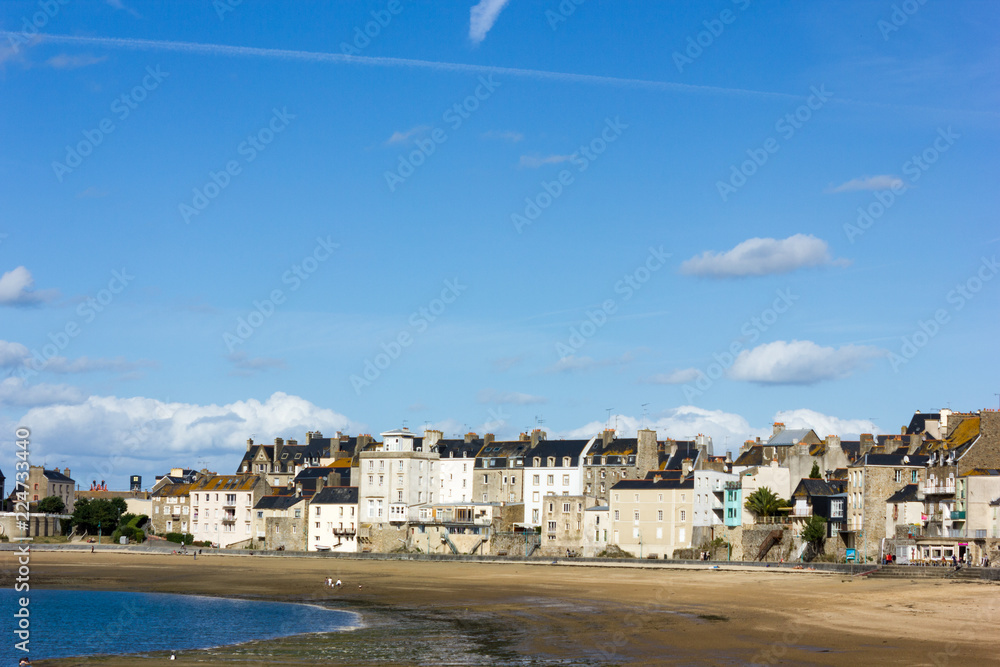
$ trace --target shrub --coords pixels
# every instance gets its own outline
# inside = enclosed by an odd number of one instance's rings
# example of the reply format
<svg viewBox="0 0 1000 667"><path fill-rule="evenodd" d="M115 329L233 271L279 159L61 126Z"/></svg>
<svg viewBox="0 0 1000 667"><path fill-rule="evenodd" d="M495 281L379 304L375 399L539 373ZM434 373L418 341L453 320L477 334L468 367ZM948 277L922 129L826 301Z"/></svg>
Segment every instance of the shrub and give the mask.
<svg viewBox="0 0 1000 667"><path fill-rule="evenodd" d="M608 546L596 556L600 558L635 558L635 555L622 549L616 545L612 544Z"/></svg>
<svg viewBox="0 0 1000 667"><path fill-rule="evenodd" d="M184 545L194 545L194 539L192 534L188 533L169 532L164 536L166 540L179 544L183 542Z"/></svg>
<svg viewBox="0 0 1000 667"><path fill-rule="evenodd" d="M49 514L61 514L65 513L66 508L63 500L57 496L48 496L39 500L37 507L39 512Z"/></svg>
<svg viewBox="0 0 1000 667"><path fill-rule="evenodd" d="M144 542L146 538L145 533L142 529L134 529L133 538L136 543L140 543Z"/></svg>

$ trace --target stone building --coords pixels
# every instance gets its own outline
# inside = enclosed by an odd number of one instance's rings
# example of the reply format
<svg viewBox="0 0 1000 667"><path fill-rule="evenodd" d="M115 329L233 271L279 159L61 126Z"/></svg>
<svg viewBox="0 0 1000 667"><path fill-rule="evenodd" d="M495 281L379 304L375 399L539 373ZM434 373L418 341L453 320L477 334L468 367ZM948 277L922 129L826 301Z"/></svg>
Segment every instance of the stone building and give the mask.
<svg viewBox="0 0 1000 667"><path fill-rule="evenodd" d="M152 510L149 523L152 527L152 533L161 536L169 533L186 533L191 532L191 512L190 495L191 483L174 483L164 485L151 492Z"/></svg>
<svg viewBox="0 0 1000 667"><path fill-rule="evenodd" d="M350 459L372 442L371 436L366 434L351 438L338 433L335 438L324 438L319 431L306 433L306 443L300 445L297 440L276 438L271 446L255 442L251 439L247 439L247 449L237 468L237 474L258 474L265 478L272 488L286 487L304 468L312 466L328 466L339 460Z"/></svg>
<svg viewBox="0 0 1000 667"><path fill-rule="evenodd" d="M846 549L856 549L857 560L877 560L880 554L881 540L886 536L886 512L888 499L909 484L923 485L925 468L929 457L921 455L893 454L864 454L848 468L848 484L846 489L848 502L848 525L844 534Z"/></svg>
<svg viewBox="0 0 1000 667"><path fill-rule="evenodd" d="M253 507L251 546L269 550L307 551L307 499L293 490L283 489L280 494L264 495L257 500Z"/></svg>
<svg viewBox="0 0 1000 667"><path fill-rule="evenodd" d="M70 471L67 467L63 472L58 468L51 470L46 470L41 466L30 466L28 482L28 501L34 503L49 496L56 496L63 500L67 512L72 512L75 499L75 482L70 476Z"/></svg>
<svg viewBox="0 0 1000 667"><path fill-rule="evenodd" d="M586 527L585 522L586 510L598 505L597 499L582 495L550 496L543 498L541 521L541 554L545 556L553 556L582 555ZM592 530L597 530L596 524Z"/></svg>
<svg viewBox="0 0 1000 667"><path fill-rule="evenodd" d="M658 446L655 431L644 429L639 430L636 438L617 438L614 429L606 429L590 448L584 458L584 467L583 494L597 499L600 504L607 505L609 498L609 489L621 479L642 479L646 473L659 467Z"/></svg>
<svg viewBox="0 0 1000 667"><path fill-rule="evenodd" d="M541 431L536 430L529 436L523 433L518 441L493 441L486 443L476 455L473 479L473 493L470 500L487 503L523 503L525 490L524 477L525 457L528 450L545 436Z"/></svg>

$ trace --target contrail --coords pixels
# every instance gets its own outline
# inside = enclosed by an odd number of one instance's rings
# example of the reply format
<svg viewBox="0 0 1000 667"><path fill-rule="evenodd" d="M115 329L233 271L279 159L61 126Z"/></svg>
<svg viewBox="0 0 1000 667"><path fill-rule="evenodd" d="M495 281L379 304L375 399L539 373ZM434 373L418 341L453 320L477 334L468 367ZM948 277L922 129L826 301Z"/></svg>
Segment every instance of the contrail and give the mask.
<svg viewBox="0 0 1000 667"><path fill-rule="evenodd" d="M754 96L794 100L804 99L803 95L704 85L696 85L659 81L508 67L445 62L389 57L359 56L333 53L170 41L77 36L50 34L39 34L37 39L47 42L144 51L154 50L196 54L252 58L263 58L377 67L415 68L451 72L504 75L513 77L672 91ZM8 36L17 34L0 30L0 35Z"/></svg>
<svg viewBox="0 0 1000 667"><path fill-rule="evenodd" d="M36 39L53 43L98 46L114 49L146 51L168 51L182 53L251 58L263 58L307 62L394 68L411 68L460 73L505 75L509 77L690 93L732 95L798 101L807 99L808 95L717 86L688 84L662 81L496 66L389 57L359 56L334 53L159 40L103 37L91 37L38 33ZM965 114L993 118L1000 117L999 112L984 110L952 109L859 100L840 97L830 99L831 104L869 107L890 110L903 110L953 114ZM0 36L24 38L22 34L0 30Z"/></svg>

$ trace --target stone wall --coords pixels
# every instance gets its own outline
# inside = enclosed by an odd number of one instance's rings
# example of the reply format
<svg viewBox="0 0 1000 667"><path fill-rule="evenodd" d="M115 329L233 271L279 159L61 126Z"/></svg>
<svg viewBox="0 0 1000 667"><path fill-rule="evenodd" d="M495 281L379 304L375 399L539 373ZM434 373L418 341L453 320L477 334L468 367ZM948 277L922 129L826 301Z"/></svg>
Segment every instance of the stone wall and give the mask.
<svg viewBox="0 0 1000 667"><path fill-rule="evenodd" d="M394 551L406 544L406 539L409 532L407 525L403 524L398 527L387 523L362 523L358 534L360 550L364 552L389 553Z"/></svg>
<svg viewBox="0 0 1000 667"><path fill-rule="evenodd" d="M533 533L494 533L491 538L490 543L490 553L495 555L500 554L511 556L524 556L526 552L531 550L532 545L538 542L539 536Z"/></svg>
<svg viewBox="0 0 1000 667"><path fill-rule="evenodd" d="M745 526L742 532L742 550L745 561L756 561L760 548L771 532L780 529L783 533L782 540L771 548L761 562L774 562L787 561L791 559L794 546L793 542L792 531L779 524L773 525Z"/></svg>
<svg viewBox="0 0 1000 667"><path fill-rule="evenodd" d="M276 549L283 546L285 550L295 551L306 550L306 524L304 518L284 517L270 517L264 519L265 533L265 548L269 550Z"/></svg>
<svg viewBox="0 0 1000 667"><path fill-rule="evenodd" d="M974 468L1000 468L1000 411L994 410L983 410L980 414L980 436L978 440L958 461L958 475L962 475Z"/></svg>

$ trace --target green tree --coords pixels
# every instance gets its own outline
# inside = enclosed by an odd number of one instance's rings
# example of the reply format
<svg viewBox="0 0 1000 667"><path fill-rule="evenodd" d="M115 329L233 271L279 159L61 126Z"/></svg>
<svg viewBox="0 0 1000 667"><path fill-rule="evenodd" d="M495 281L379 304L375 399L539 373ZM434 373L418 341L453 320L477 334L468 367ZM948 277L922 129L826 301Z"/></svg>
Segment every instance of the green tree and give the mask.
<svg viewBox="0 0 1000 667"><path fill-rule="evenodd" d="M758 517L770 517L778 515L781 509L787 506L787 503L767 487L761 487L749 495L745 503L744 507Z"/></svg>
<svg viewBox="0 0 1000 667"><path fill-rule="evenodd" d="M63 500L57 496L49 496L42 499L38 502L38 511L42 513L51 514L63 514L66 508Z"/></svg>
<svg viewBox="0 0 1000 667"><path fill-rule="evenodd" d="M111 500L103 499L90 500L85 498L76 501L71 521L74 526L91 534L95 534L99 531L105 535L111 535L118 526L123 512L126 506L124 499L116 498Z"/></svg>
<svg viewBox="0 0 1000 667"><path fill-rule="evenodd" d="M827 521L824 517L814 514L807 523L803 529L802 534L802 539L811 544L818 549L822 545L827 533Z"/></svg>
<svg viewBox="0 0 1000 667"><path fill-rule="evenodd" d="M818 462L814 462L809 476L810 479L822 479L821 473Z"/></svg>

